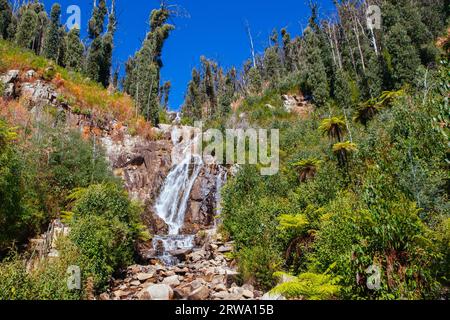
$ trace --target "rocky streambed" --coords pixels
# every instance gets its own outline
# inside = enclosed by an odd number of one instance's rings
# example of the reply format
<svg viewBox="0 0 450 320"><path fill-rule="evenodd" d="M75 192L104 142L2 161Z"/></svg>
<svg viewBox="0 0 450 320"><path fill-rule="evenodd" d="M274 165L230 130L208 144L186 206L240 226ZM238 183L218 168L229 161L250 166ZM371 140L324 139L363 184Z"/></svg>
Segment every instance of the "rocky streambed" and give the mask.
<svg viewBox="0 0 450 320"><path fill-rule="evenodd" d="M235 267L235 262L230 256L234 246L232 242L223 242L217 234L212 230L208 239L202 247L185 252L184 256L180 253L179 258L184 261L172 266L167 266L156 260L149 261L149 265L134 265L125 270L122 279L114 279L110 289L98 297L102 300L247 300L260 299L264 294L248 284L239 287L239 274Z"/></svg>

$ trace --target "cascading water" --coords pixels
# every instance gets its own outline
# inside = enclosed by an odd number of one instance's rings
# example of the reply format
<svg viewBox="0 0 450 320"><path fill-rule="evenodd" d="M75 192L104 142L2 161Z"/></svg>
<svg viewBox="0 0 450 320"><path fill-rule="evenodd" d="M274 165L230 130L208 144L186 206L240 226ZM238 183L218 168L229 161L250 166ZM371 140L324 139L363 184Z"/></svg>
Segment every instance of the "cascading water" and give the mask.
<svg viewBox="0 0 450 320"><path fill-rule="evenodd" d="M172 139L175 144L174 148L180 150L174 154L180 159L173 159L177 163L168 175L155 206L156 214L169 226L169 232L167 236L158 236L153 239L153 244L155 251L159 253L160 259L167 264L174 264L178 261L169 253L178 250L193 249L194 236L190 235L179 235L180 231L183 226L190 194L194 184L202 168L203 164L202 158L198 155L192 154L191 150L197 140L197 136L187 141L178 142L180 132L176 127L172 135Z"/></svg>

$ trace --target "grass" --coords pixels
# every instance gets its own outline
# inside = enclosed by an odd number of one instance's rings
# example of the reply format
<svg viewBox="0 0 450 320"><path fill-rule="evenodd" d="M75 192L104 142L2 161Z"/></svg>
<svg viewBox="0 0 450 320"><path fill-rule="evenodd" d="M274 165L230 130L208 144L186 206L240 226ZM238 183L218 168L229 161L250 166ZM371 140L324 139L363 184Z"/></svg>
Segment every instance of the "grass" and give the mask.
<svg viewBox="0 0 450 320"><path fill-rule="evenodd" d="M125 94L119 92L111 93L102 86L79 73L73 72L59 66L55 63L42 57L35 55L32 51L23 49L8 41L0 40L0 72L4 73L9 70L15 69L23 72L32 69L37 72L37 78L44 78L49 68L53 68L55 72L52 82L56 87L61 99L64 99L77 113L87 115L92 115L99 120L106 120L115 119L127 125L134 126L138 121L142 122L143 118L136 114L136 110L132 98Z"/></svg>

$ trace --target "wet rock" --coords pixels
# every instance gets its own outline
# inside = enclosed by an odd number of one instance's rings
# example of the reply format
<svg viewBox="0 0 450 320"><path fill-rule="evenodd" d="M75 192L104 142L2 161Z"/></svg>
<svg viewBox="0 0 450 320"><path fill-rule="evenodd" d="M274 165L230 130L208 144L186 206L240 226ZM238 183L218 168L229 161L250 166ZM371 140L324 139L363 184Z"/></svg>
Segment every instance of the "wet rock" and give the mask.
<svg viewBox="0 0 450 320"><path fill-rule="evenodd" d="M182 249L178 250L168 252L171 254L169 255L171 255L178 259L178 261L182 262L186 261L188 255L192 253L192 249Z"/></svg>
<svg viewBox="0 0 450 320"><path fill-rule="evenodd" d="M197 300L195 301L207 300L209 296L210 292L208 288L206 286L202 286L192 292L188 297L188 300Z"/></svg>

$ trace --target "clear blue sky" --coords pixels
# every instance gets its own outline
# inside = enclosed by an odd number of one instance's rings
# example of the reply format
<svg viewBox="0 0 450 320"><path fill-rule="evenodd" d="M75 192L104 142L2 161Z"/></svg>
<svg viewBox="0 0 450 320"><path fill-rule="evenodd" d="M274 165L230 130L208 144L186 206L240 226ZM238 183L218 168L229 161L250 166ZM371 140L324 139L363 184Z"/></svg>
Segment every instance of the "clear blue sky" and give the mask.
<svg viewBox="0 0 450 320"><path fill-rule="evenodd" d="M268 38L273 28L287 27L288 31L293 35L299 34L306 25L310 14L308 5L309 0L174 0L168 2L178 4L188 12L190 17L176 17L171 21L176 27L164 47L163 56L164 67L162 71L162 80L170 80L172 84L172 90L170 98L170 106L171 110L177 110L183 102L187 84L190 78L192 68L198 65L200 56L203 55L216 60L226 68L233 66L240 67L244 61L250 57L249 44L244 22L248 20L254 37L256 49L261 52L268 43ZM116 0L119 24L115 40L114 65L120 65L123 71L123 62L139 48L144 37L149 28L148 20L151 10L159 6L159 0ZM75 4L79 5L82 11L82 36L86 36L87 23L92 9L93 0L58 0L62 7L62 21L65 22L67 18L66 10L69 5ZM318 0L321 15L326 16L332 13L333 8L331 0ZM55 0L44 0L48 12Z"/></svg>

